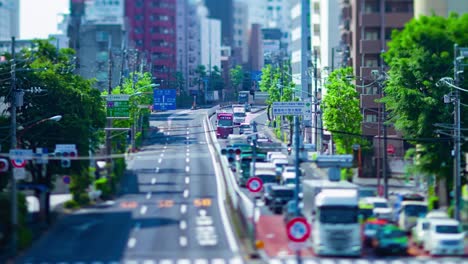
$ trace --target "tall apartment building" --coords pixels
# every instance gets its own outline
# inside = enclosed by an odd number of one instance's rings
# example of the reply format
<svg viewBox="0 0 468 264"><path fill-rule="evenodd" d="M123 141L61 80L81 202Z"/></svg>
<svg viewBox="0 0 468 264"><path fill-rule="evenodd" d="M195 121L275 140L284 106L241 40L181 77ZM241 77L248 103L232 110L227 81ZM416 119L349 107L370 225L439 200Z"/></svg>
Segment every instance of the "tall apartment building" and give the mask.
<svg viewBox="0 0 468 264"><path fill-rule="evenodd" d="M19 0L0 0L0 40L7 40L14 36L17 40L20 38L20 31L19 8Z"/></svg>
<svg viewBox="0 0 468 264"><path fill-rule="evenodd" d="M227 46L232 46L233 42L233 19L234 11L233 13L234 7L233 0L222 0L224 1L216 0L205 0L205 5L208 9L209 17L215 19L220 20L222 27L222 45Z"/></svg>
<svg viewBox="0 0 468 264"><path fill-rule="evenodd" d="M341 8L341 39L349 48L350 54L349 65L353 67L356 78L356 86L357 90L360 95L360 106L363 117L363 121L361 125L363 134L367 136L373 137L374 153L373 159L376 167L375 172L379 178L382 174L383 150L383 122L384 118L382 104L376 102L376 100L382 97L382 90L375 78L383 70L387 70L381 57L381 52L387 50L387 43L390 39L392 30L397 29L402 29L407 21L413 18L413 0L340 0ZM387 136L387 146L392 146L395 151L391 156L396 159L401 158L404 154L404 150L403 141L390 139L397 136L397 133L391 125L386 126Z"/></svg>
<svg viewBox="0 0 468 264"><path fill-rule="evenodd" d="M414 16L417 17L421 15L425 15L428 16L433 14L446 17L453 12L461 14L468 13L468 2L463 0L414 0Z"/></svg>
<svg viewBox="0 0 468 264"><path fill-rule="evenodd" d="M341 54L338 54L342 47L337 29L339 28L339 21L340 11L337 7L339 4L339 0L321 0L319 1L314 1L311 7L312 11L312 43L313 49L318 49L320 68L321 71L328 69L331 70L342 64L338 60ZM316 23L316 18L320 22ZM315 17L319 15L319 18Z"/></svg>
<svg viewBox="0 0 468 264"><path fill-rule="evenodd" d="M125 30L124 9L124 0L115 0L110 2L94 0L72 0L70 6L70 14L68 28L69 46L77 51L77 72L85 78L92 79L97 78L96 88L100 90L107 90L109 87L109 77L111 80L111 89L119 85L122 75L121 69L123 60L118 58L122 58L122 44L126 38Z"/></svg>
<svg viewBox="0 0 468 264"><path fill-rule="evenodd" d="M176 83L177 62L176 59L177 54L176 37L176 11L177 7L176 0L160 0L156 1L150 0L136 0L134 1L126 1L125 10L125 15L128 20L130 30L129 35L131 42L138 50L150 55L152 73L155 78L155 82L159 84L161 88L175 87Z"/></svg>
<svg viewBox="0 0 468 264"><path fill-rule="evenodd" d="M248 39L249 23L247 15L249 11L247 3L240 1L234 1L233 30L233 43L232 48L234 56L233 59L233 65L240 65L246 63L248 60Z"/></svg>

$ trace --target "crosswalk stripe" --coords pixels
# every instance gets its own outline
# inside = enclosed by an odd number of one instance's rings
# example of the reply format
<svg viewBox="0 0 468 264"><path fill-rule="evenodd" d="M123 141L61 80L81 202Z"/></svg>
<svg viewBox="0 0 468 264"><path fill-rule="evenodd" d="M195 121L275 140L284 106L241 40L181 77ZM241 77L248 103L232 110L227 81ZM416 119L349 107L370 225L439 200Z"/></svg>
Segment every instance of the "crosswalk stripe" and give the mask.
<svg viewBox="0 0 468 264"><path fill-rule="evenodd" d="M340 259L342 260L338 260L338 264L352 264L354 263L350 260L344 259Z"/></svg>
<svg viewBox="0 0 468 264"><path fill-rule="evenodd" d="M211 263L214 264L225 264L225 260L224 259L216 258L217 259L213 259Z"/></svg>
<svg viewBox="0 0 468 264"><path fill-rule="evenodd" d="M270 259L269 262L269 264L282 264L282 261L279 259Z"/></svg>
<svg viewBox="0 0 468 264"><path fill-rule="evenodd" d="M229 263L232 264L243 264L243 262L241 258L240 257L237 257L230 259Z"/></svg>
<svg viewBox="0 0 468 264"><path fill-rule="evenodd" d="M144 259L143 264L155 264L157 263L153 260L145 260Z"/></svg>
<svg viewBox="0 0 468 264"><path fill-rule="evenodd" d="M370 262L368 260L360 259L358 260L356 260L355 264L369 264Z"/></svg>
<svg viewBox="0 0 468 264"><path fill-rule="evenodd" d="M376 260L372 263L375 264L387 264L387 262L383 260Z"/></svg>
<svg viewBox="0 0 468 264"><path fill-rule="evenodd" d="M320 263L316 261L318 260L307 260L307 259L302 262L305 264L317 264Z"/></svg>
<svg viewBox="0 0 468 264"><path fill-rule="evenodd" d="M194 262L194 264L208 264L208 260L204 259L195 259Z"/></svg>
<svg viewBox="0 0 468 264"><path fill-rule="evenodd" d="M167 259L163 259L161 260L160 260L159 264L172 264L173 263L172 260Z"/></svg>
<svg viewBox="0 0 468 264"><path fill-rule="evenodd" d="M177 262L177 264L190 264L190 260L188 259L179 259Z"/></svg>
<svg viewBox="0 0 468 264"><path fill-rule="evenodd" d="M389 263L392 264L405 264L405 262L400 260L393 260Z"/></svg>

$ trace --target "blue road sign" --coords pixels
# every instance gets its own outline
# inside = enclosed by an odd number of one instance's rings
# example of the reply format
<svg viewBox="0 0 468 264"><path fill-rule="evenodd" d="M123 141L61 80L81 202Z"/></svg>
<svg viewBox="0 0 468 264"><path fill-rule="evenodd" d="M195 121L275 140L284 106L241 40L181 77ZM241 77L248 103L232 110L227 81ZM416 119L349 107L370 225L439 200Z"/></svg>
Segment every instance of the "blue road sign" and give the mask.
<svg viewBox="0 0 468 264"><path fill-rule="evenodd" d="M251 71L251 79L254 81L261 81L262 73L261 71Z"/></svg>
<svg viewBox="0 0 468 264"><path fill-rule="evenodd" d="M154 101L153 110L157 111L170 110L175 110L176 108L176 89L155 89L154 92Z"/></svg>
<svg viewBox="0 0 468 264"><path fill-rule="evenodd" d="M62 178L64 184L70 184L71 180L71 177L67 175L64 175Z"/></svg>

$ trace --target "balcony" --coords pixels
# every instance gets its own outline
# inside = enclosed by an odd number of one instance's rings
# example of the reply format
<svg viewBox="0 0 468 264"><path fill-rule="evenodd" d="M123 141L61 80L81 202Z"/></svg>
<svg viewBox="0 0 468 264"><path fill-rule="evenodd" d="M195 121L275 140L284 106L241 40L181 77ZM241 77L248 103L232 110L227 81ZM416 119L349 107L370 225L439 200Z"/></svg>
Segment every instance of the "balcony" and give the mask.
<svg viewBox="0 0 468 264"><path fill-rule="evenodd" d="M346 6L341 9L341 18L344 20L350 20L352 16L351 13L351 8L350 6Z"/></svg>
<svg viewBox="0 0 468 264"><path fill-rule="evenodd" d="M340 35L340 38L343 43L345 43L350 44L352 39L352 35L350 31L342 31Z"/></svg>
<svg viewBox="0 0 468 264"><path fill-rule="evenodd" d="M362 28L362 26L369 27L379 27L381 24L381 20L380 13L376 12L377 13L365 13L360 15L360 19L359 24Z"/></svg>
<svg viewBox="0 0 468 264"><path fill-rule="evenodd" d="M360 43L360 53L365 54L378 54L381 52L382 48L381 44L381 40L361 40Z"/></svg>
<svg viewBox="0 0 468 264"><path fill-rule="evenodd" d="M406 12L404 13L389 13L385 14L385 22L387 29L388 27L397 28L403 28L406 23L413 18L413 12Z"/></svg>
<svg viewBox="0 0 468 264"><path fill-rule="evenodd" d="M339 25L340 31L349 31L350 29L350 20L343 20Z"/></svg>
<svg viewBox="0 0 468 264"><path fill-rule="evenodd" d="M378 130L379 126L378 127L378 122L361 122L361 126L362 132L364 136L374 136L378 134Z"/></svg>
<svg viewBox="0 0 468 264"><path fill-rule="evenodd" d="M344 5L348 5L346 6L350 5L350 0L340 0L339 3L339 4L343 6Z"/></svg>
<svg viewBox="0 0 468 264"><path fill-rule="evenodd" d="M361 94L360 97L360 108L367 108L365 109L374 108L378 108L379 103L375 102L380 98L380 95L376 94Z"/></svg>

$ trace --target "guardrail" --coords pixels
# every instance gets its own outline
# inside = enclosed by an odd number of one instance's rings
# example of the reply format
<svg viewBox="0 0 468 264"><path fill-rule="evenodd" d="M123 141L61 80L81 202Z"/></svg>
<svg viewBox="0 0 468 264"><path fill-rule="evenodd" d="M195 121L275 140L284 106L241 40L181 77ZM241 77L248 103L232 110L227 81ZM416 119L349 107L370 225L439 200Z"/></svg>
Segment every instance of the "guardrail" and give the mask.
<svg viewBox="0 0 468 264"><path fill-rule="evenodd" d="M228 202L234 213L235 213L242 224L243 232L249 232L251 236L248 237L253 238L253 233L254 229L253 226L252 221L254 214L254 204L246 194L241 191L238 185L234 175L230 168L229 163L226 156L220 154L221 152L221 147L214 132L213 126L209 118L204 119L209 129L209 138L214 147L218 154L215 158L217 162L221 165L221 171L224 182L227 198L224 202ZM254 244L254 240L252 238L251 243Z"/></svg>

